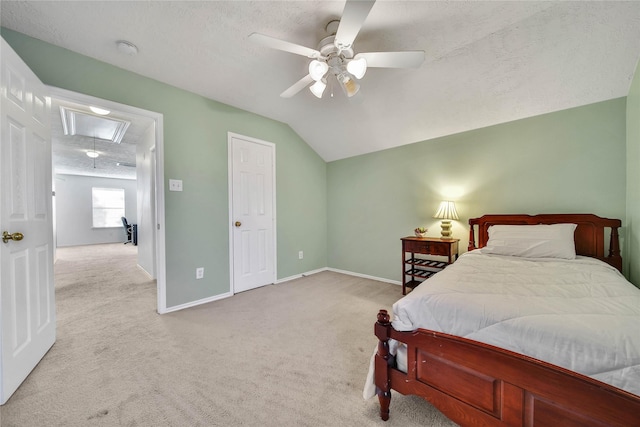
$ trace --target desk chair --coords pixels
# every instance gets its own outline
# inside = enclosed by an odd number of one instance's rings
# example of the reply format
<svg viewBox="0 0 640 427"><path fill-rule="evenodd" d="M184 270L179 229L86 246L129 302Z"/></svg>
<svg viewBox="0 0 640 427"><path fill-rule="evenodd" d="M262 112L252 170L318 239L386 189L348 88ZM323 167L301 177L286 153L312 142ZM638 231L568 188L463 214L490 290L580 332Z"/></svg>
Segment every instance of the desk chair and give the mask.
<svg viewBox="0 0 640 427"><path fill-rule="evenodd" d="M124 242L124 244L131 243L133 242L132 238L133 232L133 225L129 224L128 223L126 218L125 217L121 217L122 222L125 230L126 231L127 241Z"/></svg>

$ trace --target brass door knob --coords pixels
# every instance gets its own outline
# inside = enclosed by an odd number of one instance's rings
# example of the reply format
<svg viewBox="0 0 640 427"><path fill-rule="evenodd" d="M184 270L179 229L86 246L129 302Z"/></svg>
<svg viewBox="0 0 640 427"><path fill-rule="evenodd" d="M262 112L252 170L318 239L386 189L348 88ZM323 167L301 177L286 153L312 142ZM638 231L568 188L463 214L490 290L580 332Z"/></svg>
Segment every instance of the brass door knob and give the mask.
<svg viewBox="0 0 640 427"><path fill-rule="evenodd" d="M3 243L8 243L9 240L18 241L22 240L24 236L23 234L18 232L12 233L10 233L6 231L4 231L2 235L2 239Z"/></svg>
<svg viewBox="0 0 640 427"><path fill-rule="evenodd" d="M243 224L239 221L236 221L235 224L236 227L239 227Z"/></svg>

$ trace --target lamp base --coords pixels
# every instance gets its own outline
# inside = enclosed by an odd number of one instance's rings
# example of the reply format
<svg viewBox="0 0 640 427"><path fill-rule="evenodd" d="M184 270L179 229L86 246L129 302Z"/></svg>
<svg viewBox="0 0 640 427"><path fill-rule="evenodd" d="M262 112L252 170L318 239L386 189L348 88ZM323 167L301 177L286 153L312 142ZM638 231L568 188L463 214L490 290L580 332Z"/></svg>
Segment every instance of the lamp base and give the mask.
<svg viewBox="0 0 640 427"><path fill-rule="evenodd" d="M450 220L442 220L441 223L441 233L442 239L447 239L451 238L452 233L451 231L451 227L452 225Z"/></svg>

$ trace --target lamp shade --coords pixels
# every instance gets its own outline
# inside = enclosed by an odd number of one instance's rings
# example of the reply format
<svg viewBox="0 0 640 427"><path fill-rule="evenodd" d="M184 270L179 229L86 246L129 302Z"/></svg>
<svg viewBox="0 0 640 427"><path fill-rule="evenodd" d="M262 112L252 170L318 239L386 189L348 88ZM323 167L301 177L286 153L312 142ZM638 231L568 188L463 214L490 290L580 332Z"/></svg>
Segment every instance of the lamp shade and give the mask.
<svg viewBox="0 0 640 427"><path fill-rule="evenodd" d="M338 74L337 79L345 94L349 97L353 96L360 90L360 85L346 73L343 73L339 75Z"/></svg>
<svg viewBox="0 0 640 427"><path fill-rule="evenodd" d="M347 63L347 71L352 74L355 78L360 79L365 75L367 68L367 64L366 59L364 57L357 59L353 59Z"/></svg>
<svg viewBox="0 0 640 427"><path fill-rule="evenodd" d="M441 219L456 220L460 219L456 210L455 203L451 201L442 201L440 204L438 209L433 218Z"/></svg>
<svg viewBox="0 0 640 427"><path fill-rule="evenodd" d="M317 60L312 60L309 65L309 74L314 81L320 81L327 72L329 68L328 64L326 62L322 62Z"/></svg>
<svg viewBox="0 0 640 427"><path fill-rule="evenodd" d="M322 98L323 93L327 86L323 79L316 82L312 85L311 85L309 89L313 94L315 96L318 98Z"/></svg>

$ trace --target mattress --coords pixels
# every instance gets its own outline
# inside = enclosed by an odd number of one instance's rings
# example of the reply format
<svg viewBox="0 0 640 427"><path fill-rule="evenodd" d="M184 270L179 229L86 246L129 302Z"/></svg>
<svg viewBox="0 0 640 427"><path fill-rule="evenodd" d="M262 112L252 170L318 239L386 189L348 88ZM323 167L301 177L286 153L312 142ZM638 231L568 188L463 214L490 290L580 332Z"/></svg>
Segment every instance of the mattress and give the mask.
<svg viewBox="0 0 640 427"><path fill-rule="evenodd" d="M640 290L630 283L614 268L594 258L578 257L574 260L534 259L483 254L477 250L462 255L455 263L426 281L393 305L393 327L401 332L423 328L455 335L490 344L539 359L589 376L640 396ZM406 370L406 363L401 350L398 355L398 366ZM370 377L364 392L365 397L371 394ZM392 343L394 351L397 343Z"/></svg>

